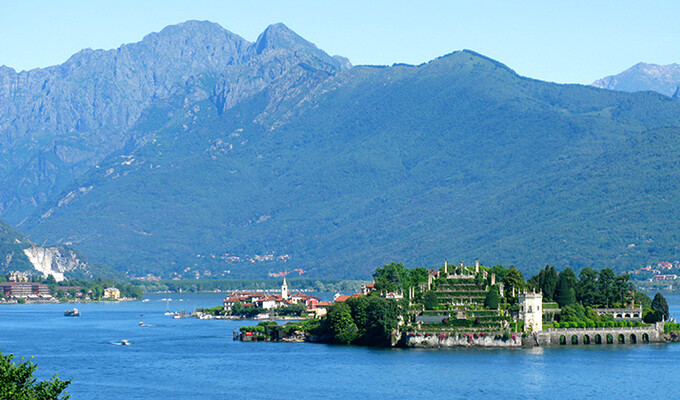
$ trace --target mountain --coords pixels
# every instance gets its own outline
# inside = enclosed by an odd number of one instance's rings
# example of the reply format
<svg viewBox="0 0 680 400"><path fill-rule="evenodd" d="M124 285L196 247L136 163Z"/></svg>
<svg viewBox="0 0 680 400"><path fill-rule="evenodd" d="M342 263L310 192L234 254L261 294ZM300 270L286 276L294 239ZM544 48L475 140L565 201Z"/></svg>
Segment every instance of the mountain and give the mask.
<svg viewBox="0 0 680 400"><path fill-rule="evenodd" d="M643 63L639 63L634 66L616 75L606 77L596 81L591 85L600 88L630 92L644 91L649 90L677 98L677 92L680 86L680 64L659 65Z"/></svg>
<svg viewBox="0 0 680 400"><path fill-rule="evenodd" d="M199 68L182 76L161 95L140 98L139 114L130 120L106 155L88 160L93 166L69 174L48 188L24 178L15 182L28 182L46 194L41 202L16 192L6 214L33 238L80 248L93 260L132 274L155 273L165 276L210 276L259 277L299 269L313 276L363 278L381 264L399 260L410 266L435 266L452 256L470 262L513 264L529 274L549 263L561 268L614 266L621 270L653 261L676 259L680 230L672 223L678 212L680 102L654 92L626 93L579 85L560 85L522 77L503 64L468 50L455 52L421 65L349 66L345 59L330 56L279 23L268 28L254 43L242 42L232 58L208 71ZM192 23L167 28L157 35L196 26L220 30L210 23ZM84 136L80 146L100 147ZM22 200L32 207L12 208ZM142 67L134 73L146 75Z"/></svg>
<svg viewBox="0 0 680 400"><path fill-rule="evenodd" d="M73 249L66 246L39 246L33 243L9 225L0 220L0 272L4 274L11 271L27 271L33 274L40 275L46 278L50 275L54 276L57 281L62 281L65 277L72 278L110 277L117 274L106 267L90 265L84 256Z"/></svg>
<svg viewBox="0 0 680 400"><path fill-rule="evenodd" d="M342 68L343 61L332 58L282 25L270 26L254 45L214 23L189 21L146 36L142 41L107 51L86 49L74 55L62 65L19 72L4 66L0 70L0 214L11 223L18 223L56 192L63 190L73 179L83 174L110 153L123 147L134 136L130 130L141 114L152 102L168 98L179 87L194 79L214 79L215 75L231 66L245 64L267 50L271 54L295 53L308 54L311 63L318 59L336 69ZM191 94L193 102L208 97L209 93L199 91Z"/></svg>

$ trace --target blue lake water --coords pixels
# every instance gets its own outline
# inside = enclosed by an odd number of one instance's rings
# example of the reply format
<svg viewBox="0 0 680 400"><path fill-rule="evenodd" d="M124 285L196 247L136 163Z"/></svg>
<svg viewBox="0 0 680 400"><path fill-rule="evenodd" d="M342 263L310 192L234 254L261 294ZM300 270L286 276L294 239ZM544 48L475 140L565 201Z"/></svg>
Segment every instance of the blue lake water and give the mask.
<svg viewBox="0 0 680 400"><path fill-rule="evenodd" d="M68 390L73 399L216 399L239 398L266 399L316 398L323 399L384 398L451 398L558 399L676 398L680 384L680 344L563 346L548 348L493 350L489 349L425 350L375 349L303 343L241 343L232 340L232 331L253 322L212 320L176 319L163 315L167 307L164 297L174 298L169 307L172 311L220 304L223 294L149 295L149 302L79 304L81 318L65 318L62 312L73 305L0 305L0 352L34 357L40 379L58 372L61 378L74 380ZM671 312L677 315L680 310L680 296L668 296ZM112 345L122 339L131 340L132 346ZM140 321L156 326L141 328Z"/></svg>

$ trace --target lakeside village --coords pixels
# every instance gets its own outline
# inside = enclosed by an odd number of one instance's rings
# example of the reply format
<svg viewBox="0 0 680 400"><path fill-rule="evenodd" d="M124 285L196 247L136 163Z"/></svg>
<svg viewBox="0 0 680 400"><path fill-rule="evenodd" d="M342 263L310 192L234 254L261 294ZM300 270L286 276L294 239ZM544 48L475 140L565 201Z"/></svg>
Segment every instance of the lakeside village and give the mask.
<svg viewBox="0 0 680 400"><path fill-rule="evenodd" d="M4 276L6 282L0 282L0 304L49 303L70 302L105 301L121 301L136 300L142 298L142 291L138 286L101 279L93 280L74 280L57 282L51 274L45 279L23 272L11 271Z"/></svg>
<svg viewBox="0 0 680 400"><path fill-rule="evenodd" d="M360 292L347 296L336 295L333 302L324 302L315 297L299 293L291 295L284 277L281 294L271 295L249 292L233 292L217 307L195 310L197 318L266 318L287 317L299 320L282 325L269 319L254 326L245 326L233 334L235 339L246 341L303 341L376 346L425 347L432 348L466 346L499 347L629 344L680 341L680 325L670 318L666 299L658 292L653 299L635 289L628 275L616 275L610 267L597 272L589 267L581 270L578 276L569 268L559 272L548 266L526 282L518 269L499 266L489 268L477 263L473 266L445 264L441 268L428 270L424 268L406 269L402 264L394 263L378 268L373 275L374 282L363 286Z"/></svg>

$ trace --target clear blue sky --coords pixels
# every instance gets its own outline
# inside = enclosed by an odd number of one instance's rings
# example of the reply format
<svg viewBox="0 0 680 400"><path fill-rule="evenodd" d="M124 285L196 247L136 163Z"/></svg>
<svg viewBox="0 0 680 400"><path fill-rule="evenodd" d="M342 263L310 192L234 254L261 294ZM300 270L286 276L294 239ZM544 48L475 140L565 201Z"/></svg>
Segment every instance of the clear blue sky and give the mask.
<svg viewBox="0 0 680 400"><path fill-rule="evenodd" d="M126 0L101 1L83 0L40 1L30 0L0 0L0 64L21 70L58 64L82 48L111 49L125 43L138 41L146 34L189 19L211 20L251 41L269 24L281 22L329 53L346 56L355 64L391 64L397 62L419 64L455 50L471 49L504 63L522 75L557 82L589 83L601 77L617 73L641 61L659 64L680 63L680 1L521 1L454 1L347 0L343 1L251 0L232 1Z"/></svg>

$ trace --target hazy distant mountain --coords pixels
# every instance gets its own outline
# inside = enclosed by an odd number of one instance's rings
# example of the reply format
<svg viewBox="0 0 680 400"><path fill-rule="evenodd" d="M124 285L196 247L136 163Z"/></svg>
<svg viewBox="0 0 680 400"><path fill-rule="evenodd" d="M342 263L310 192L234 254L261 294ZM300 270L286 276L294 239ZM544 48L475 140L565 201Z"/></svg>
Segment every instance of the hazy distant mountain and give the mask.
<svg viewBox="0 0 680 400"><path fill-rule="evenodd" d="M0 136L11 145L5 154L31 154L22 165L47 165L27 160L53 160L54 169L33 169L35 176L57 176L61 179L29 179L32 175L5 173L5 213L35 240L72 244L87 253L90 258L136 274L146 272L236 276L264 276L268 273L301 268L317 276L364 277L375 267L393 260L412 266L437 266L445 257L516 265L529 273L549 263L561 267L637 266L655 260L676 259L680 230L673 222L679 218L680 103L660 94L605 91L583 85L559 85L521 77L504 65L468 50L456 52L419 66L350 67L344 59L328 55L281 24L271 26L252 44L212 24L194 22L167 28L139 43L171 33L167 51L155 53L153 64L176 70L175 83L156 94L139 95L128 117L106 122L111 130L74 123L65 129L56 121L49 140L27 128L17 143L10 141L16 131L2 129ZM134 88L148 72L133 56L129 76ZM96 77L108 64L72 66L72 73ZM78 137L66 151L47 151L71 131ZM41 126L40 119L17 113L12 126ZM226 49L218 58L198 49L210 37L214 48ZM57 109L68 109L76 122L81 112L98 121L66 100ZM87 161L67 163L82 147L91 153ZM81 86L70 83L64 98L76 99ZM26 98L50 98L39 84ZM184 65L164 59L179 54L192 54ZM117 103L132 89L120 82ZM99 100L102 92L92 86L91 94ZM27 111L40 106L25 100Z"/></svg>
<svg viewBox="0 0 680 400"><path fill-rule="evenodd" d="M591 85L601 88L630 92L650 90L669 96L677 96L677 92L680 85L680 64L671 64L663 66L654 64L639 63L634 66L616 75L606 77L596 81Z"/></svg>

